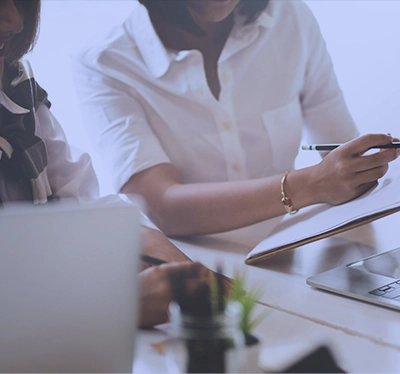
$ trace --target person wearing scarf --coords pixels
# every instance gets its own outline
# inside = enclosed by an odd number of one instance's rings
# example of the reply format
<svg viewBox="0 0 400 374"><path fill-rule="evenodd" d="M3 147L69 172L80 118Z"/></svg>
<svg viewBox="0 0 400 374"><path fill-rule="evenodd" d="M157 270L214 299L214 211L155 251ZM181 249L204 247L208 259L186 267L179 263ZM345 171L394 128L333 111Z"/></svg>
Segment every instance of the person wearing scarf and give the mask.
<svg viewBox="0 0 400 374"><path fill-rule="evenodd" d="M28 61L20 61L5 68L6 82L11 82L0 93L0 205L12 201L31 200L35 204L43 204L57 196L68 197L98 197L98 188L90 160L89 155L75 151L75 157L67 145L66 138L59 125L49 110L51 105L47 97L47 93L36 82ZM61 178L57 177L61 170L67 169L72 178Z"/></svg>
<svg viewBox="0 0 400 374"><path fill-rule="evenodd" d="M61 126L50 111L51 104L44 89L36 82L29 63L21 58L33 47L36 37L40 11L40 0L29 0L23 1L1 0L0 5L0 207L0 213L15 201L30 201L34 204L44 204L56 199L74 198L79 201L96 200L99 196L98 182L89 155L69 145ZM139 273L140 290L140 325L146 327L167 321L167 309L173 295L168 282L170 274L184 271L192 283L205 284L213 273L199 263L193 262L175 246L143 216L143 253L155 257L167 263L156 267L147 267ZM99 200L100 203L121 199L117 194Z"/></svg>

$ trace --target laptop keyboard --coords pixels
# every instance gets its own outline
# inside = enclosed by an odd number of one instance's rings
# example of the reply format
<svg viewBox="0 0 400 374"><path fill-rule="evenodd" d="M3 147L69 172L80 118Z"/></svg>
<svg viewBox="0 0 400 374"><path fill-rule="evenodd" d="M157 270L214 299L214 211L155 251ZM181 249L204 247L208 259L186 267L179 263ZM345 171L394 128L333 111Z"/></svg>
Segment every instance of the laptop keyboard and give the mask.
<svg viewBox="0 0 400 374"><path fill-rule="evenodd" d="M394 300L400 302L400 278L399 280L392 282L373 290L369 292L370 294Z"/></svg>

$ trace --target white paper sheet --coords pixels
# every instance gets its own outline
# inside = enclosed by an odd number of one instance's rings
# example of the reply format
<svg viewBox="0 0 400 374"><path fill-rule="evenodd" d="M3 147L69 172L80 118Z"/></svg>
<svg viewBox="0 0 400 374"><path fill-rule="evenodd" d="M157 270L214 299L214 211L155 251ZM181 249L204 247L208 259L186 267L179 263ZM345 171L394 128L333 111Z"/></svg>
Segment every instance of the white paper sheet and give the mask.
<svg viewBox="0 0 400 374"><path fill-rule="evenodd" d="M388 171L384 177L380 179L376 186L358 198L344 204L336 206L332 206L328 204L320 204L301 209L297 214L292 216L286 215L282 221L272 232L268 237L260 242L247 256L246 260L251 258L260 254L266 253L278 247L287 246L295 242L319 235L345 225L356 220L393 208L400 207L400 160L396 160L391 163Z"/></svg>

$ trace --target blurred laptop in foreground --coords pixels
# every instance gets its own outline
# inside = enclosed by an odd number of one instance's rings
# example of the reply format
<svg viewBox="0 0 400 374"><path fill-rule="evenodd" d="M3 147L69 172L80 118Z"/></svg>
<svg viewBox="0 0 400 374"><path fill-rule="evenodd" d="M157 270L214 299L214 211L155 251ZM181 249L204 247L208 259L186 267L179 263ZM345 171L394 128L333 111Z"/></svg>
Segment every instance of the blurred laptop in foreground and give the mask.
<svg viewBox="0 0 400 374"><path fill-rule="evenodd" d="M80 206L72 203L58 203L41 207L21 204L0 212L0 296L2 306L0 313L0 372L132 372L134 341L137 319L137 307L138 293L137 269L141 244L139 232L139 212L136 206L124 204L117 204Z"/></svg>

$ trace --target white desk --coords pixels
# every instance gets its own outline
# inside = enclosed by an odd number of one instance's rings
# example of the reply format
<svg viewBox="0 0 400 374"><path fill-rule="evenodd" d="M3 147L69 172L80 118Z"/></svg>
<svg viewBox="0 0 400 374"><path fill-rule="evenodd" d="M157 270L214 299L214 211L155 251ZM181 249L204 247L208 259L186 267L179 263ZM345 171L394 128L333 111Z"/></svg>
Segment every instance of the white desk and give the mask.
<svg viewBox="0 0 400 374"><path fill-rule="evenodd" d="M400 312L350 299L314 289L306 284L307 277L342 264L357 260L370 255L392 249L400 246L400 214L398 213L342 235L347 238L372 246L371 248L355 243L352 248L344 247L345 238L341 237L328 238L272 257L257 267L245 265L244 260L254 243L248 245L219 237L202 237L173 242L193 259L200 261L211 268L215 268L217 261L222 259L225 275L232 276L234 270L246 271L249 286L261 285L265 291L260 299L259 310L266 310L270 312L256 331L263 342L263 361L266 366L274 360L268 357L268 351L277 347L289 355L292 353L290 346L294 344L314 345L321 341L330 345L339 364L344 370L354 373L379 373L400 372ZM165 372L163 355L156 352L149 344L164 340L163 332L158 331L141 331L138 340L138 352L134 367L134 373L156 373Z"/></svg>

